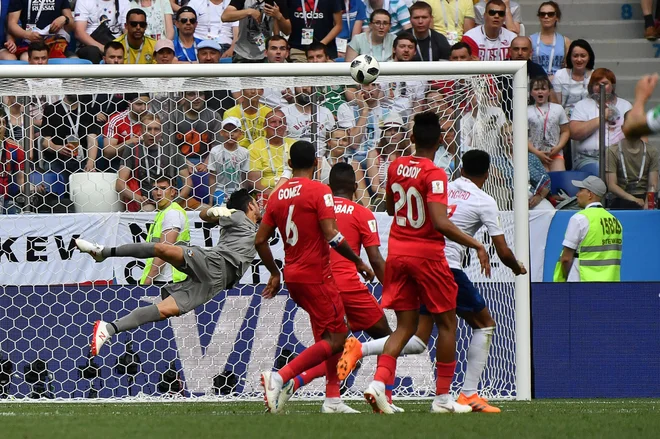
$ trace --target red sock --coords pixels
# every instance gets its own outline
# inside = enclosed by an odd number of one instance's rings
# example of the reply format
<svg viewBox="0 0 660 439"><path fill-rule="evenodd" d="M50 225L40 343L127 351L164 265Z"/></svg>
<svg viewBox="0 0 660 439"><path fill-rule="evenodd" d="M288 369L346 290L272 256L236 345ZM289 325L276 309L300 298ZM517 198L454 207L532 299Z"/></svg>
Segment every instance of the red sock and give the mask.
<svg viewBox="0 0 660 439"><path fill-rule="evenodd" d="M385 392L387 399L390 404L392 403L392 392L393 392L396 375L395 371L396 365L396 363L394 363L394 369L393 369L389 380L385 382Z"/></svg>
<svg viewBox="0 0 660 439"><path fill-rule="evenodd" d="M301 387L305 386L311 382L315 379L326 375L326 362L323 362L295 377L294 382L294 391Z"/></svg>
<svg viewBox="0 0 660 439"><path fill-rule="evenodd" d="M290 362L278 372L285 384L287 382L303 372L319 364L321 364L332 355L332 350L330 345L326 340L321 340L303 351L300 355Z"/></svg>
<svg viewBox="0 0 660 439"><path fill-rule="evenodd" d="M379 381L387 384L394 375L396 367L396 358L388 355L383 354L378 357L377 368L374 378L375 381Z"/></svg>
<svg viewBox="0 0 660 439"><path fill-rule="evenodd" d="M337 364L343 352L341 352L329 358L325 363L326 373L326 398L340 398L340 381L337 375Z"/></svg>
<svg viewBox="0 0 660 439"><path fill-rule="evenodd" d="M450 387L453 379L456 364L456 360L451 363L436 362L436 371L437 375L436 382L436 396L440 395L449 394Z"/></svg>

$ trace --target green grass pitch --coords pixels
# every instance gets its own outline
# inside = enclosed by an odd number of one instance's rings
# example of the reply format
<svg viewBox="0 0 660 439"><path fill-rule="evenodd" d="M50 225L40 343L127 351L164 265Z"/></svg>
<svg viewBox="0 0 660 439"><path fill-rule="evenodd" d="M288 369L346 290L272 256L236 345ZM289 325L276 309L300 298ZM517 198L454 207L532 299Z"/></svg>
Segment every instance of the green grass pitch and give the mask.
<svg viewBox="0 0 660 439"><path fill-rule="evenodd" d="M324 415L319 413L321 402L291 402L285 415L264 414L263 404L255 402L229 403L128 403L62 404L44 403L26 404L20 403L0 404L0 439L67 438L103 439L258 438L271 439L316 438L371 438L506 438L660 438L660 399L634 399L628 400L537 400L530 402L510 402L497 404L503 409L501 414L438 415L429 413L430 401L397 402L407 413L388 416L368 413L370 407L362 401L350 401L349 405L366 413L359 415Z"/></svg>

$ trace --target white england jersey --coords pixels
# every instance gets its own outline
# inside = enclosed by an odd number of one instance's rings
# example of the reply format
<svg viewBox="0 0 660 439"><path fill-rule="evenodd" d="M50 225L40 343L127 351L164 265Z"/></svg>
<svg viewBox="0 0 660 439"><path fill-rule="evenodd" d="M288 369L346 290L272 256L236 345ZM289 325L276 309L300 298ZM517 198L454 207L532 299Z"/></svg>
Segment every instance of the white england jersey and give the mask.
<svg viewBox="0 0 660 439"><path fill-rule="evenodd" d="M499 213L496 202L492 197L478 187L470 180L464 177L460 178L448 184L448 210L447 214L451 221L462 231L468 235L473 237L480 228L485 225L490 236L496 236L503 235L499 219ZM461 269L462 262L465 252L465 247L446 238L445 256L451 269Z"/></svg>
<svg viewBox="0 0 660 439"><path fill-rule="evenodd" d="M475 47L478 51L478 59L482 61L492 61L505 60L509 59L509 51L512 40L519 36L503 27L496 39L491 39L486 36L483 26L479 26L472 29L465 33L462 40L473 47L473 56Z"/></svg>

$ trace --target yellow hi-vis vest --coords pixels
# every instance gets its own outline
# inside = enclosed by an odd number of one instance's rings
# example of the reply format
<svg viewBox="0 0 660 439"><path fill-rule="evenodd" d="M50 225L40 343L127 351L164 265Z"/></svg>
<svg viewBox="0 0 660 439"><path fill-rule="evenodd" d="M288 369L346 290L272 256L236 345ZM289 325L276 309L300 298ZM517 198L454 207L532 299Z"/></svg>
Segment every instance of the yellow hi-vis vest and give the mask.
<svg viewBox="0 0 660 439"><path fill-rule="evenodd" d="M623 231L621 224L617 218L601 207L594 207L585 209L577 213L585 216L589 222L589 229L587 234L580 244L577 250L577 256L579 263L580 282L620 282L620 268L622 255ZM566 280L561 269L561 265L558 261L555 270L553 282L565 282Z"/></svg>
<svg viewBox="0 0 660 439"><path fill-rule="evenodd" d="M185 221L184 229L180 231L176 242L190 242L190 234L188 217L184 209L178 204L173 202L165 209L157 214L153 224L150 226L147 237L147 242L158 242L161 236L163 220L166 214L171 208L179 211L184 215ZM146 264L139 284L144 284L153 264L153 258L146 259ZM177 270L172 266L172 279L174 283L181 282L187 278L186 274Z"/></svg>

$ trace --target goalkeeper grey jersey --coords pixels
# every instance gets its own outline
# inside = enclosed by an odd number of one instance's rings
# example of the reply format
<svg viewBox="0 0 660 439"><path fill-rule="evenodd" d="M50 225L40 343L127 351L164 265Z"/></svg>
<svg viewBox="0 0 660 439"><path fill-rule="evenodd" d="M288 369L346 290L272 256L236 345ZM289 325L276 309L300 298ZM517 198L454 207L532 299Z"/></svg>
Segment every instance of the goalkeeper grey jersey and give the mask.
<svg viewBox="0 0 660 439"><path fill-rule="evenodd" d="M256 254L254 242L258 226L249 219L243 211L236 211L230 217L219 217L220 235L218 244L214 248L225 260L237 269L237 279L241 278L245 272L250 266Z"/></svg>

